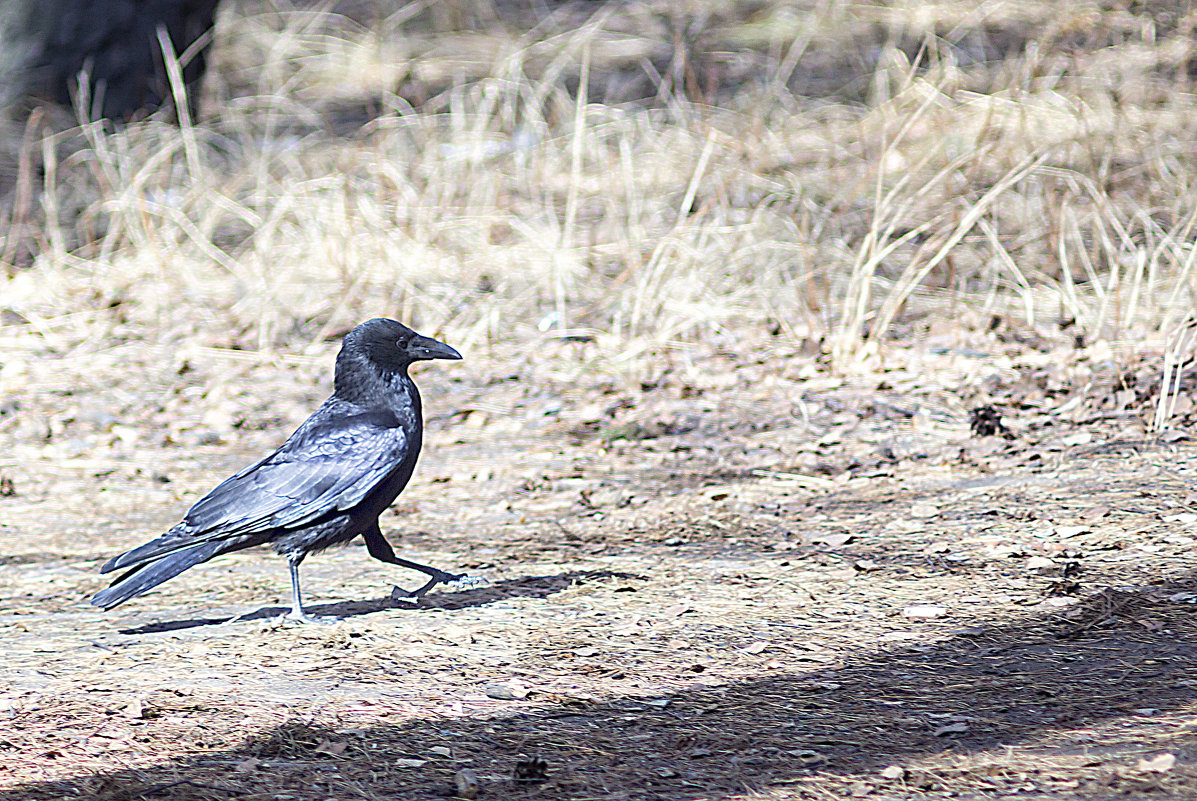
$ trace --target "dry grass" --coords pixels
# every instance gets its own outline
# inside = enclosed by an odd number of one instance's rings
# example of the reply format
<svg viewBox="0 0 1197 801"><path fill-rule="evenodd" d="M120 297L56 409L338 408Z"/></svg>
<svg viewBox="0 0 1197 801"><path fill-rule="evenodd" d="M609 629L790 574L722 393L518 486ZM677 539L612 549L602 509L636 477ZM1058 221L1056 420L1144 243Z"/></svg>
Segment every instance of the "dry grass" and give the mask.
<svg viewBox="0 0 1197 801"><path fill-rule="evenodd" d="M184 131L152 121L116 130L98 123L61 131L42 121L27 139L26 171L6 240L5 304L51 335L97 347L115 330L163 344L189 338L256 351L316 340L379 311L447 332L467 349L524 337L534 328L598 330L632 349L766 324L798 340L825 337L841 368L895 336L927 332L942 318L982 327L995 313L1027 325L1069 320L1086 339L1133 345L1161 340L1192 306L1195 171L1189 145L1196 103L1189 92L1187 22L1166 9L1104 10L1101 6L955 3L871 6L826 1L809 7L651 4L569 5L539 11L469 3L331 12L245 4L224 11L202 120Z"/></svg>

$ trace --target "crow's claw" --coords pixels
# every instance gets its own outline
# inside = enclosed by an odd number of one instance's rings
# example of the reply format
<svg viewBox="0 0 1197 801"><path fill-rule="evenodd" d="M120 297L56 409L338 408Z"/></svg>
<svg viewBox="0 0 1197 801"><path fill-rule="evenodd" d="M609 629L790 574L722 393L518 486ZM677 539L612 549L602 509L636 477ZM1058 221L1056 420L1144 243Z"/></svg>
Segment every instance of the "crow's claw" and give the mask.
<svg viewBox="0 0 1197 801"><path fill-rule="evenodd" d="M474 577L463 574L454 576L449 580L444 583L453 590L465 590L487 584L488 580L481 577Z"/></svg>
<svg viewBox="0 0 1197 801"><path fill-rule="evenodd" d="M417 603L430 589L439 584L444 584L453 589L467 589L485 583L485 579L468 576L464 574L452 574L442 571L437 571L424 586L412 592L408 592L397 586L393 588L390 598L395 602Z"/></svg>

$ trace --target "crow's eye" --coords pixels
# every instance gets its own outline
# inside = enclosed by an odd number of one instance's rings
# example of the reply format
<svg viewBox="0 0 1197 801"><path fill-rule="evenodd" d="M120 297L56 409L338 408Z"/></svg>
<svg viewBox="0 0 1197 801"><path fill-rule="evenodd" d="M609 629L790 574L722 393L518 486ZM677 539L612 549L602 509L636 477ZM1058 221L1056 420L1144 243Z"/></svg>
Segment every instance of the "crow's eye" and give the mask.
<svg viewBox="0 0 1197 801"><path fill-rule="evenodd" d="M401 350L405 350L408 344L408 340L406 338L402 338L397 340L395 344Z"/></svg>

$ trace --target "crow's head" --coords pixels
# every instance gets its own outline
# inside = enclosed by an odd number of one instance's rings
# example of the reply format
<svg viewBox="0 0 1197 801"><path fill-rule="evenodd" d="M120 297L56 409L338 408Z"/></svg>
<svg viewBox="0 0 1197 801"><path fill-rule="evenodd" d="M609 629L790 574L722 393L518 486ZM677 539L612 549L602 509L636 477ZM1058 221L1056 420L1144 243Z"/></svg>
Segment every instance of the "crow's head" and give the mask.
<svg viewBox="0 0 1197 801"><path fill-rule="evenodd" d="M443 359L457 360L463 358L455 349L434 339L419 334L398 322L384 318L375 318L360 324L345 336L338 362L338 374L341 370L341 361L347 359L356 362L363 357L376 367L388 372L405 370L411 363L422 360Z"/></svg>

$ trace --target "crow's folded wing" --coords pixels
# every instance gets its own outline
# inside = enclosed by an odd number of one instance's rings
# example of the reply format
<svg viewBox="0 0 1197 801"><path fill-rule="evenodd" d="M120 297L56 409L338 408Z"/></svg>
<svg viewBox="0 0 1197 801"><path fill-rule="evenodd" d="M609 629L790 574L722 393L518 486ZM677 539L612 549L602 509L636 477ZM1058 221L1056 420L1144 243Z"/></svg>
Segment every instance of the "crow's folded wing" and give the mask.
<svg viewBox="0 0 1197 801"><path fill-rule="evenodd" d="M209 533L251 534L284 527L289 528L302 526L330 512L351 510L400 466L408 452L408 440L403 430L396 426L380 426L360 416L336 421L335 427L324 425L298 433L273 455L224 481L189 510L183 524L194 534Z"/></svg>
<svg viewBox="0 0 1197 801"><path fill-rule="evenodd" d="M368 413L349 416L312 417L274 454L225 480L191 508L181 522L164 535L108 562L101 572L142 563L199 543L265 533L275 529L302 527L329 513L351 510L398 469L408 455L411 441L392 415Z"/></svg>

